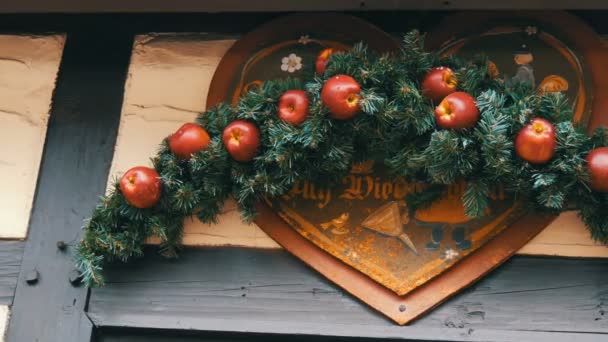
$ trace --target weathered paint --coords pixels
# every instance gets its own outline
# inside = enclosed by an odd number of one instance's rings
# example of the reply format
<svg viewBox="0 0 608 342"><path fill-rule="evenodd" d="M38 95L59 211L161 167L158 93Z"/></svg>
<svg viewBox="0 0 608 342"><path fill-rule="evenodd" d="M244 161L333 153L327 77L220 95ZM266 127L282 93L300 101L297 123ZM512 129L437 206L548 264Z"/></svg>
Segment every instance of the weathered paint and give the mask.
<svg viewBox="0 0 608 342"><path fill-rule="evenodd" d="M6 327L8 320L10 316L10 310L8 306L4 305L3 305L1 306L0 307L0 342L4 342L5 340Z"/></svg>
<svg viewBox="0 0 608 342"><path fill-rule="evenodd" d="M0 227L0 238L11 238L22 239L26 237L29 219L36 187L39 167L45 139L52 94L55 87L55 81L63 50L65 36L61 35L42 36L20 35L0 35L0 99L0 190L0 216L2 223Z"/></svg>

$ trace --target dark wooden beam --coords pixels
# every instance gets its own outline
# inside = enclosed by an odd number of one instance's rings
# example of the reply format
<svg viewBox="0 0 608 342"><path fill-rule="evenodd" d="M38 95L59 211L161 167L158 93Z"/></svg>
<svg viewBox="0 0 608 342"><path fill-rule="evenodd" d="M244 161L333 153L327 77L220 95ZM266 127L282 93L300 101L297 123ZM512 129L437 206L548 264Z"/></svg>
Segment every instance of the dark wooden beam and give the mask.
<svg viewBox="0 0 608 342"><path fill-rule="evenodd" d="M308 0L304 1L272 0L201 0L197 1L187 0L132 0L128 1L120 0L56 0L52 1L36 0L5 0L0 3L0 12L12 13L21 12L65 12L83 13L88 12L236 12L302 11L395 10L450 10L473 9L477 10L530 9L608 9L608 3L603 0L465 0L333 0Z"/></svg>
<svg viewBox="0 0 608 342"><path fill-rule="evenodd" d="M0 13L0 32L7 33L33 33L64 32L76 29L84 31L98 31L117 34L121 32L141 33L156 32L206 32L224 35L241 35L254 29L260 25L275 18L288 14L284 12L242 13L181 13L177 14L149 13L130 14L126 13L105 13L69 14L64 13L46 14L4 14ZM386 31L399 36L411 29L415 28L425 32L430 32L443 20L445 16L454 13L449 11L399 11L352 11L347 13L364 19ZM571 12L584 20L600 34L608 34L608 23L605 19L608 14L607 10L596 10L594 11L575 11Z"/></svg>
<svg viewBox="0 0 608 342"><path fill-rule="evenodd" d="M92 326L84 314L88 292L86 288L71 285L69 275L73 269L72 246L77 243L82 226L105 189L119 122L124 85L132 42L132 36L75 30L73 34L69 33L55 91L40 174L27 238L8 331L7 341L90 341ZM69 247L63 251L56 246L59 240L67 242Z"/></svg>
<svg viewBox="0 0 608 342"><path fill-rule="evenodd" d="M118 330L104 330L99 332L94 341L97 342L283 342L287 341L292 342L387 342L387 339L351 338L328 337L305 335L300 336L270 335L243 334L203 333L190 332L182 330L178 331L162 331L156 330L150 331L146 331L134 329L120 329ZM409 342L418 342L411 339Z"/></svg>
<svg viewBox="0 0 608 342"><path fill-rule="evenodd" d="M24 241L0 241L0 305L12 305L14 294L20 269L24 246Z"/></svg>
<svg viewBox="0 0 608 342"><path fill-rule="evenodd" d="M189 331L326 336L434 340L500 341L517 340L590 341L608 337L608 272L608 260L516 257L478 283L409 326L398 327L331 284L286 252L229 248L186 250L177 262L165 260L152 254L130 265L116 265L109 269L107 287L92 290L88 314L95 325L104 328L182 329Z"/></svg>

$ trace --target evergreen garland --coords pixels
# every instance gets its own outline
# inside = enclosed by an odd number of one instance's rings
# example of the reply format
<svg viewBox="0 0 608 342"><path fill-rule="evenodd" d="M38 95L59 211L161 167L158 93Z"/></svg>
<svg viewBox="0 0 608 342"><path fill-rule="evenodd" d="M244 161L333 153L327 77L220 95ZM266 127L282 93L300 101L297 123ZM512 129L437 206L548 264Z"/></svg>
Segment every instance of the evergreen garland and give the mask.
<svg viewBox="0 0 608 342"><path fill-rule="evenodd" d="M196 122L207 130L212 139L210 145L186 161L179 160L170 150L166 138L152 162L162 181L161 201L151 209L136 209L127 203L116 181L112 190L100 200L85 228L84 236L77 249L76 262L87 285L103 285L102 268L107 262L118 260L125 262L143 254L143 244L149 236L161 238L161 252L168 257L177 256L183 230L183 221L194 214L203 222L215 222L226 198L235 197L244 220L250 220L255 216L254 204L264 197L271 198L286 194L298 179L329 184L347 175L353 163L370 159L381 161L396 175L431 184L427 191L408 197L408 203L414 208L428 204L439 196L444 186L459 180L467 181L468 185L462 198L466 214L471 217L481 217L489 205L490 185L502 184L507 191L537 208L556 212L568 209L567 204L575 204L595 240L608 244L608 219L605 208L608 203L608 194L592 192L589 188L585 157L594 148L608 145L608 135L601 129L590 137L571 123L571 106L561 93L540 93L525 85L509 83L493 77L488 61L482 57L467 61L452 57L440 59L438 54L424 51L424 36L415 31L405 34L401 51L394 55L379 55L369 52L365 44L356 44L351 51L332 55L323 77L308 75L306 84L294 79L269 81L242 97L236 107L222 104L199 115ZM457 73L460 89L474 96L482 117L473 129L441 130L435 127L434 104L421 95L420 83L427 71L436 66L448 66ZM548 164L533 165L516 157L514 150L515 135L533 117L541 117L553 123L556 129L556 154ZM320 93L325 80L337 74L351 75L362 86L361 113L348 122L329 119L327 108L321 102ZM254 122L261 130L261 145L258 156L250 163L233 162L222 142L222 130L237 118ZM284 122L276 116L278 99L286 90L301 89L306 91L310 102L310 115L303 124L297 127Z"/></svg>

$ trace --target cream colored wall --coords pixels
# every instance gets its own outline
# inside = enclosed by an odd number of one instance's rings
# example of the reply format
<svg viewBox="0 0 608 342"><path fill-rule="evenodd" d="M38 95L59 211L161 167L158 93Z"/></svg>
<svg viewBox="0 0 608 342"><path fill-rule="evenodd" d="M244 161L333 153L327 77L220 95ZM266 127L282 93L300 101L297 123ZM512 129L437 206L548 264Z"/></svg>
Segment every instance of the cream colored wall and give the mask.
<svg viewBox="0 0 608 342"><path fill-rule="evenodd" d="M52 95L65 41L64 35L42 36L30 36L0 35L0 195L0 238L22 239L26 237L28 225L46 133L47 124Z"/></svg>
<svg viewBox="0 0 608 342"><path fill-rule="evenodd" d="M10 314L10 310L9 310L8 306L4 305L0 306L0 342L2 342L5 340L6 328Z"/></svg>
<svg viewBox="0 0 608 342"><path fill-rule="evenodd" d="M204 110L206 97L212 76L222 56L234 42L233 40L206 40L205 35L191 34L167 35L144 35L136 37L125 93L120 129L111 174L118 176L129 168L138 164L149 165L148 158L153 155L159 142L166 136L174 131L184 122L193 120L197 113ZM584 226L574 213L569 212L563 214L527 245L518 252L521 254L608 257L608 248L594 243L590 239ZM232 202L225 208L218 225L203 225L195 219L187 221L184 239L186 245L206 246L231 245L252 247L281 248L255 225L246 225L241 222Z"/></svg>

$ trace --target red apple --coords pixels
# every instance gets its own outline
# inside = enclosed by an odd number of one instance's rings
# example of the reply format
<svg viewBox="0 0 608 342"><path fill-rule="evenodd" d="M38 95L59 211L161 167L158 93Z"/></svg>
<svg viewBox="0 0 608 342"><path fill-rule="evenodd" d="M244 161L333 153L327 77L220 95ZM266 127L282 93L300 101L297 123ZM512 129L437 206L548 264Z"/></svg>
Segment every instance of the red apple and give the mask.
<svg viewBox="0 0 608 342"><path fill-rule="evenodd" d="M247 121L239 120L231 123L223 130L223 142L232 158L238 161L243 162L251 161L255 157L260 144L260 133L258 127L254 124Z"/></svg>
<svg viewBox="0 0 608 342"><path fill-rule="evenodd" d="M315 64L315 71L317 75L322 75L325 73L327 64L331 55L335 52L333 48L328 48L323 50L322 50L317 57Z"/></svg>
<svg viewBox="0 0 608 342"><path fill-rule="evenodd" d="M180 159L185 160L190 158L192 154L206 148L210 142L210 137L206 130L194 123L186 123L179 128L169 139L169 146L172 152Z"/></svg>
<svg viewBox="0 0 608 342"><path fill-rule="evenodd" d="M586 159L588 167L590 178L590 186L592 190L599 192L608 192L608 147L601 147L593 150L589 153Z"/></svg>
<svg viewBox="0 0 608 342"><path fill-rule="evenodd" d="M129 169L123 176L120 181L120 189L127 202L131 205L138 208L150 208L157 204L160 198L161 192L161 184L160 175L155 171L157 170L147 167L140 166Z"/></svg>
<svg viewBox="0 0 608 342"><path fill-rule="evenodd" d="M541 118L533 118L530 123L520 130L515 141L515 151L520 158L534 164L543 164L547 162L553 157L556 148L555 127L548 121Z"/></svg>
<svg viewBox="0 0 608 342"><path fill-rule="evenodd" d="M332 118L340 120L347 120L352 118L358 114L360 110L360 96L361 88L357 81L347 75L336 75L325 82L321 92L321 99L324 104L329 110Z"/></svg>
<svg viewBox="0 0 608 342"><path fill-rule="evenodd" d="M455 92L458 84L457 79L453 71L447 67L437 67L430 70L425 76L422 82L422 94L433 101L434 103L438 103L448 95Z"/></svg>
<svg viewBox="0 0 608 342"><path fill-rule="evenodd" d="M306 92L299 90L288 90L280 97L278 105L278 116L283 120L295 126L299 125L306 120L309 113L309 101Z"/></svg>
<svg viewBox="0 0 608 342"><path fill-rule="evenodd" d="M475 100L472 96L464 92L455 92L445 97L435 109L435 117L437 125L441 128L448 129L461 129L473 127L479 119L480 113L476 105Z"/></svg>

